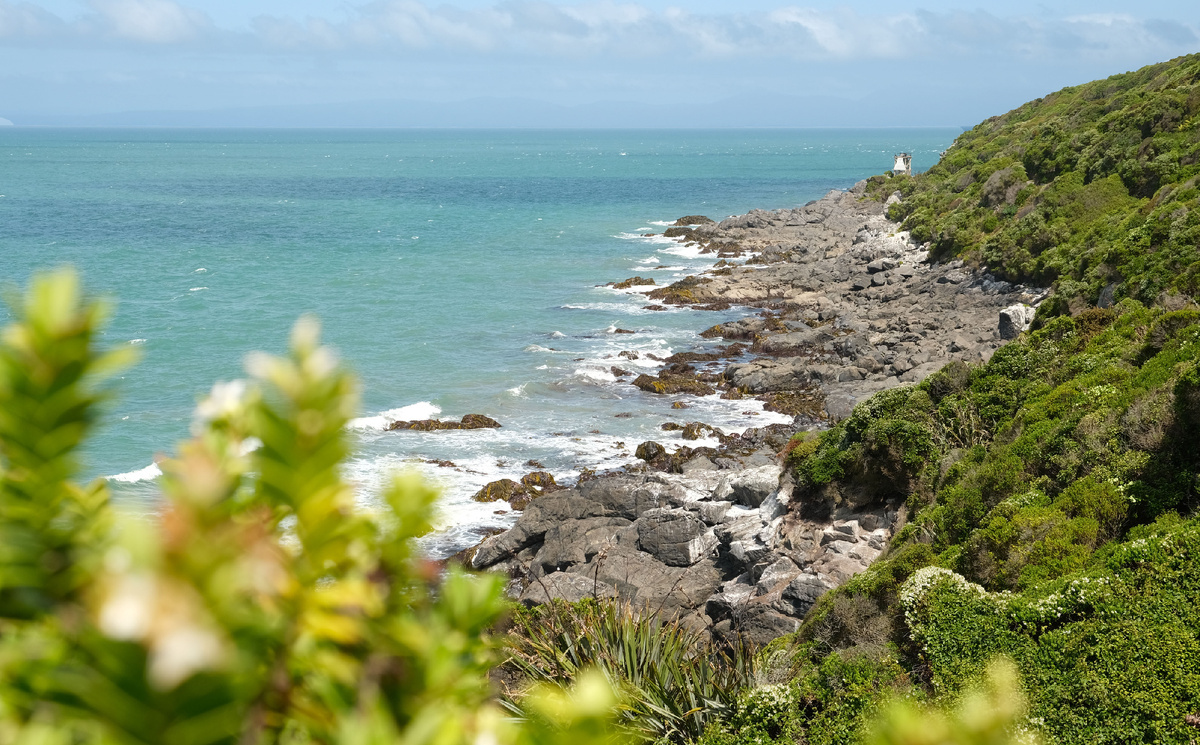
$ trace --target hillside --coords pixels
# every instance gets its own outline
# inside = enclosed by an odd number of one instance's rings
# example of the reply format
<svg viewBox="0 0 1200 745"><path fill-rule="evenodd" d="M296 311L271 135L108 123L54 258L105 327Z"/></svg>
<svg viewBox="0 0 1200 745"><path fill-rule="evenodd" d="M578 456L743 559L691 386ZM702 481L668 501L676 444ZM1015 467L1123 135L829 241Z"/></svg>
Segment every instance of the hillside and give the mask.
<svg viewBox="0 0 1200 745"><path fill-rule="evenodd" d="M787 456L805 512L829 512L847 493L904 508L908 521L873 567L820 600L798 634L774 645L787 659L800 703L794 720L803 742L852 742L861 732L862 722L890 694L951 701L998 653L1015 660L1031 703L1027 728L1050 742L1188 742L1197 732L1186 718L1200 712L1200 517L1200 451L1200 313L1192 302L1200 289L1200 56L1194 55L1052 94L966 131L930 172L913 177L875 177L869 187L874 198L903 195L889 210L917 239L931 241L934 258L960 257L1009 280L1053 284L1056 294L1042 305L1032 330L1001 349L984 365L951 364L918 385L885 391L858 405L851 416L819 436L798 435Z"/></svg>
<svg viewBox="0 0 1200 745"><path fill-rule="evenodd" d="M1194 296L1200 293L1200 211L1197 202L1200 173L1200 55L1191 55L1054 93L986 121L960 136L933 168L917 177L875 178L872 193L883 197L899 190L904 199L889 210L919 240L931 242L934 257L964 256L1003 278L1046 286L1052 282L1064 300L1106 305L1127 296L1151 304L1164 292Z"/></svg>

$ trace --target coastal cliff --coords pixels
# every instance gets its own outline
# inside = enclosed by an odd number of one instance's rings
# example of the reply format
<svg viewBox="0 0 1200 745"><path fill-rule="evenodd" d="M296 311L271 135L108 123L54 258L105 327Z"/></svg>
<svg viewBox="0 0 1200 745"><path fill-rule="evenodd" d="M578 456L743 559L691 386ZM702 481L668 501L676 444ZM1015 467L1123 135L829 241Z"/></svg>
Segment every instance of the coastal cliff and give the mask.
<svg viewBox="0 0 1200 745"><path fill-rule="evenodd" d="M717 353L697 370L674 367L659 377L704 379L730 397L753 395L796 408L794 425L725 439L715 451L668 453L644 443L645 464L559 495L563 509L522 517L513 532L488 539L475 554L475 564L508 571L523 602L616 595L674 615L725 640L771 641L763 655L793 699L782 707L786 736L728 724L708 742L857 742L876 708L892 694L948 702L969 691L995 657L1012 660L1030 700L1019 733L1056 742L1189 742L1200 724L1200 614L1200 460L1195 447L1200 427L1200 54L1051 94L966 131L927 174L878 176L802 208L762 212L674 229L720 259L714 270L647 293L652 301L718 308L739 304L763 309L758 316L712 328L704 336L746 346L732 362ZM587 519L595 521L582 542L562 536Z"/></svg>
<svg viewBox="0 0 1200 745"><path fill-rule="evenodd" d="M656 380L712 382L728 397L761 396L769 405L795 414L795 422L722 437L720 448L683 448L672 453L653 441L639 448L640 463L531 500L513 527L468 552L473 568L503 571L513 578L512 595L531 605L549 600L618 597L729 640L741 638L760 645L795 629L820 595L863 571L882 552L907 513L902 500L864 492L839 494L830 509L813 511L794 499L794 483L781 461L794 435L849 417L855 405L875 392L918 382L953 361L976 364L988 360L998 346L1021 331L1045 291L1000 281L959 261L929 263L927 250L884 216L885 204L869 198L865 181L796 209L761 211L675 230L677 239L725 256L714 269L665 287L644 290L652 301L701 307L762 307L761 313L710 328L701 336L732 342L665 362Z"/></svg>

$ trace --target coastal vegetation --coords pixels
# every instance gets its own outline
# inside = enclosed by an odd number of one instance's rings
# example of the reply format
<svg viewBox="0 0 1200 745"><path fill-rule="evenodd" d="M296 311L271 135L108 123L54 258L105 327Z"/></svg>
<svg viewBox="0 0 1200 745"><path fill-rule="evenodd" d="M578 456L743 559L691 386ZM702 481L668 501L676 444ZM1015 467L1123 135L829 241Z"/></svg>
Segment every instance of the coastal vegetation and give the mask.
<svg viewBox="0 0 1200 745"><path fill-rule="evenodd" d="M355 380L319 342L315 320L298 322L286 357L259 355L248 360L249 384L218 384L198 408L192 438L162 462L164 501L156 516L126 514L111 504L103 481L76 485L78 448L97 424L113 375L130 362L130 355L96 350L106 308L83 298L73 271L36 276L0 340L0 740L15 744L266 743L597 745L619 742L684 742L717 737L727 723L746 722L748 731L780 736L794 719L789 689L753 687L756 659L746 650L723 650L670 622L616 604L555 604L516 614L513 635L499 631L509 608L498 576L446 568L415 553L413 539L428 530L435 492L417 480L398 476L376 504L363 509L339 471L347 452L346 429L357 403ZM1019 694L1002 670L976 691L976 706L955 713L925 712L945 732L961 732L965 742L1001 742L1021 711ZM911 742L915 711L900 704L878 725L878 743ZM488 675L515 675L500 697Z"/></svg>
<svg viewBox="0 0 1200 745"><path fill-rule="evenodd" d="M819 598L799 630L757 650L722 646L707 635L613 602L586 600L517 610L504 600L501 578L431 563L415 553L412 540L428 530L434 492L416 481L398 478L375 505L359 506L339 471L356 402L354 379L319 342L314 321L297 324L288 357L253 357L249 385L219 385L199 407L193 438L162 463L164 504L151 518L125 516L110 503L103 482L77 486L77 451L96 424L125 355L96 351L104 306L85 300L69 270L35 278L0 345L0 743L567 743L638 741L716 745L784 743L1189 742L1200 722L1200 336L1200 55L1055 93L967 131L926 175L874 177L867 196L882 201L900 192L889 212L940 260L957 257L1007 280L1054 286L1029 329L979 364L951 363L918 384L880 391L824 432L797 434L783 454L804 517L826 519L846 503L887 505L903 517L885 552L869 569ZM678 384L669 371L641 382L652 391ZM647 462L667 455L638 448Z"/></svg>
<svg viewBox="0 0 1200 745"><path fill-rule="evenodd" d="M794 637L775 645L793 659L793 686L817 691L828 666L853 666L840 692L807 698L796 725L804 742L836 742L861 729L860 718L897 690L950 701L998 654L1014 661L1029 699L1028 726L1054 742L1190 741L1200 707L1200 566L1195 559L1200 548L1200 455L1200 313L1195 306L1200 247L1200 56L1191 56L1053 94L981 124L961 137L926 175L872 178L869 190L878 200L900 192L889 213L942 260L958 256L1009 280L1053 285L1054 293L1039 309L1031 331L998 350L985 365L952 363L917 385L885 391L858 405L849 417L818 436L798 435L787 455L805 511L827 514L849 495L903 506L908 520L873 567L822 598Z"/></svg>
<svg viewBox="0 0 1200 745"><path fill-rule="evenodd" d="M1195 204L1200 191L1200 55L1192 55L1054 93L987 120L961 135L935 166L921 175L872 178L871 192L884 197L898 191L904 197L888 211L919 241L930 241L934 258L964 257L1006 280L1056 286L1058 313L1070 302L1076 312L1087 304L1108 306L1125 296L1150 305L1168 293L1195 296L1200 290L1200 260L1195 253L1200 237L1200 212Z"/></svg>

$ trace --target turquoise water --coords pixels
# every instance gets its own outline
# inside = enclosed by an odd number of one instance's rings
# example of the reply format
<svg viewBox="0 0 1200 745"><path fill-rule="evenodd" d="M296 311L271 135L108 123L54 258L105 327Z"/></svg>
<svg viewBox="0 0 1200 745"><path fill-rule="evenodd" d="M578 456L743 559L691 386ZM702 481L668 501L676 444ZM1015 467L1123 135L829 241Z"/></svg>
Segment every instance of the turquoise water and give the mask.
<svg viewBox="0 0 1200 745"><path fill-rule="evenodd" d="M194 406L215 381L239 378L247 351L281 351L295 317L310 311L322 318L325 336L363 381L363 419L354 424L355 456L346 469L368 502L390 468L415 467L444 485L442 525L434 551L462 547L481 526L504 524L513 517L467 499L482 484L500 477L520 478L532 458L567 480L584 467L612 467L628 461L637 442L669 439L660 423L700 419L732 430L778 420L752 403L704 399L685 412L611 377L610 365L653 371L653 362L614 359L623 350L669 354L699 345L698 330L745 312L645 311L645 298L596 286L640 273L667 282L712 262L666 240L641 237L686 213L721 218L756 208L792 207L891 167L892 152L911 151L916 169L929 168L958 130L478 131L51 130L3 128L0 136L0 281L23 284L34 270L68 262L79 267L90 290L119 300L104 342L139 347L144 358L120 382L119 397L86 454L86 475L110 477L117 500L152 509L155 503L152 458L186 437ZM382 432L388 418L457 417L480 412L502 421L501 430L432 433ZM457 469L419 462L453 460Z"/></svg>

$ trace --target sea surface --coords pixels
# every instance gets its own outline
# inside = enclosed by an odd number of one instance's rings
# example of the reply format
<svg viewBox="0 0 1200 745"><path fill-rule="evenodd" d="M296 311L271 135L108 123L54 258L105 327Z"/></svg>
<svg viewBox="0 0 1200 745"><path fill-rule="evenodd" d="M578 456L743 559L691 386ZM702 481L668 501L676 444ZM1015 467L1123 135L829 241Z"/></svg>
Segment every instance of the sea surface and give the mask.
<svg viewBox="0 0 1200 745"><path fill-rule="evenodd" d="M442 485L439 531L426 544L430 554L444 555L472 544L483 529L511 524L506 503L478 504L469 497L485 483L530 472L532 459L567 483L583 468L610 468L632 461L635 445L650 438L672 444L680 435L661 431L663 422L704 421L733 432L785 419L752 401L690 400L691 409L672 409L677 397L649 395L612 376L611 365L651 373L658 364L646 357L701 348L700 330L750 311L645 310L646 298L600 285L639 274L667 284L715 261L656 234L682 215L703 214L717 220L755 208L794 207L891 167L893 152L912 152L916 171L930 167L958 133L957 129L594 131L566 130L234 130L1 128L0 133L0 283L25 286L32 272L68 263L79 267L89 292L116 299L116 312L102 339L107 346L134 345L143 359L119 380L118 396L85 453L84 477L106 477L117 501L133 511L154 512L159 504L153 459L187 437L194 407L215 382L243 377L243 360L250 350L283 351L290 328L300 314L315 313L323 322L324 338L361 377L363 412L350 428L355 452L345 471L369 504L392 469L415 469ZM428 433L383 431L389 420L461 416L482 413L501 421L501 429ZM637 361L616 357L622 350L640 353Z"/></svg>

